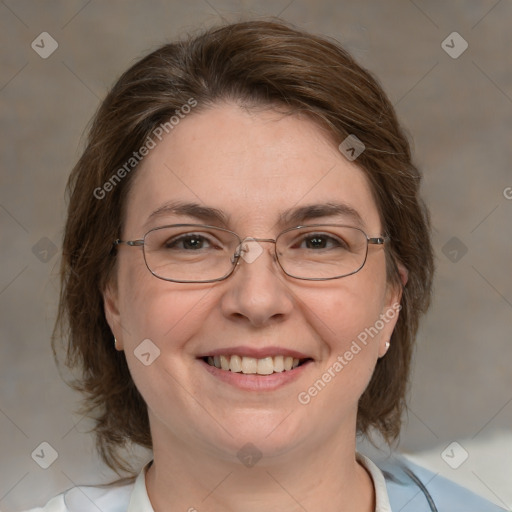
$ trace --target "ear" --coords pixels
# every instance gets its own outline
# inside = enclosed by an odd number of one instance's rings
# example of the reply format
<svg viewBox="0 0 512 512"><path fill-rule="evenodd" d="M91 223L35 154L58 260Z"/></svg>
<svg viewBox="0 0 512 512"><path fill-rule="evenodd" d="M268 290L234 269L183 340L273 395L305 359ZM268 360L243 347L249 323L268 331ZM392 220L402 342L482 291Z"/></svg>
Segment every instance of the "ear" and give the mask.
<svg viewBox="0 0 512 512"><path fill-rule="evenodd" d="M408 271L404 265L400 262L397 263L397 268L400 282L398 284L395 280L387 282L386 301L385 307L389 307L397 303L399 304L401 300L403 290L408 280Z"/></svg>
<svg viewBox="0 0 512 512"><path fill-rule="evenodd" d="M106 286L103 292L104 308L105 316L116 341L115 348L120 351L124 349L123 345L121 324L118 300L118 294L117 283L111 280Z"/></svg>
<svg viewBox="0 0 512 512"><path fill-rule="evenodd" d="M400 279L402 283L402 289L406 284L408 280L408 271L405 267L401 262L398 262L397 266Z"/></svg>
<svg viewBox="0 0 512 512"><path fill-rule="evenodd" d="M408 271L402 263L397 264L400 283L392 282L388 282L385 305L381 314L381 321L385 323L385 325L381 332L379 343L379 358L384 356L389 348L390 344L391 336L398 320L400 309L401 311L401 301L403 289L408 281Z"/></svg>

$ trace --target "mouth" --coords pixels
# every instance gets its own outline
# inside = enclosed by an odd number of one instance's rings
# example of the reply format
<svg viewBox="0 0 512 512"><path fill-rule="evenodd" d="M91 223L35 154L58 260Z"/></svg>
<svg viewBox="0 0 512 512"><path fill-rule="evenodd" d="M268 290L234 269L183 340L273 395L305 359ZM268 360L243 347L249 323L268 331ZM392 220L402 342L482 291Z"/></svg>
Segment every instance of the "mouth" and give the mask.
<svg viewBox="0 0 512 512"><path fill-rule="evenodd" d="M297 368L311 361L311 358L298 358L287 355L282 355L268 356L261 358L242 356L235 354L223 354L219 355L204 356L200 358L208 365L227 372L257 375L266 376L278 373L287 372L291 372Z"/></svg>

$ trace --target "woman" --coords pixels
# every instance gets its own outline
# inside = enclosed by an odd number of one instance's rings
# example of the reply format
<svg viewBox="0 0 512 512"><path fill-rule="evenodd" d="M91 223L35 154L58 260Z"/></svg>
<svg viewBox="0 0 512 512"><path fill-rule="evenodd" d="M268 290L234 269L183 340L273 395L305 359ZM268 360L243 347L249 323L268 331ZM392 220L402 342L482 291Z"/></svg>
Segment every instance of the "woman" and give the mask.
<svg viewBox="0 0 512 512"><path fill-rule="evenodd" d="M433 270L428 214L419 195L420 174L411 161L410 149L389 101L375 79L334 42L293 29L282 22L253 21L211 29L194 38L163 46L130 68L115 85L96 115L85 151L69 179L70 203L63 248L62 293L56 334L68 339L68 365L82 368L82 377L75 385L85 393L89 412L98 420L95 430L102 459L117 471L131 470L124 449L134 444L152 449L153 457L134 481L110 487L76 488L55 498L42 510L163 511L370 511L500 510L480 498L397 457L381 469L356 451L356 436L377 432L391 444L399 434L413 342L421 314L428 309Z"/></svg>

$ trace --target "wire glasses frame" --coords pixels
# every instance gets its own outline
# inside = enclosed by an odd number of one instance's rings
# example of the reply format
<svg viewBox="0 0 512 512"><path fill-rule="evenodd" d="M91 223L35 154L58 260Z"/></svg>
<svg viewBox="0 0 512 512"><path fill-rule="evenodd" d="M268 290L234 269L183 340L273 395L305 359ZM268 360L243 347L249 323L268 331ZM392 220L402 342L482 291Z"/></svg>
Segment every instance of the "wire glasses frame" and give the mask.
<svg viewBox="0 0 512 512"><path fill-rule="evenodd" d="M314 281L322 281L342 278L359 272L366 263L369 244L382 245L389 241L389 236L370 237L360 228L338 224L320 224L302 225L286 229L277 235L276 239L246 237L243 239L236 233L227 229L215 226L198 224L174 224L154 228L148 231L142 239L130 240L116 239L113 243L113 247L124 244L131 247L142 247L144 260L147 268L155 277L167 281L181 283L207 283L221 281L231 276L247 249L246 242L267 242L275 244L275 253L276 260L284 273L288 276L296 279ZM236 245L229 258L230 266L222 276L214 278L202 279L177 279L159 274L150 260L153 253L147 240L152 241L162 233L175 228L190 228L194 230L205 229L230 238L231 242ZM315 235L333 240L333 228L337 229L341 234L350 235L354 241L361 244L353 256L357 264L355 268L347 272L327 277L309 277L297 275L290 271L291 263L286 263L286 255L279 257L278 243L286 237L292 236L296 233ZM170 238L164 237L159 243L167 250L171 248L167 243L172 239L175 244L175 239L182 240L187 236L191 239L204 237L204 233L197 237L197 232L189 231ZM340 254L349 254L350 246L344 248L337 242L340 246L338 254L329 253L324 249L322 256L325 261L325 254L332 259L327 265L339 265ZM180 262L181 267L196 263L189 259ZM320 265L326 265L326 261L312 262L314 268L320 268ZM318 233L320 228L331 229L326 233ZM315 258L319 255L319 251L309 251L310 255L316 253ZM185 251L189 253L187 257L198 251ZM298 269L304 260L299 258ZM222 259L226 264L228 260ZM213 261L211 255L209 261ZM290 248L286 247L287 252Z"/></svg>

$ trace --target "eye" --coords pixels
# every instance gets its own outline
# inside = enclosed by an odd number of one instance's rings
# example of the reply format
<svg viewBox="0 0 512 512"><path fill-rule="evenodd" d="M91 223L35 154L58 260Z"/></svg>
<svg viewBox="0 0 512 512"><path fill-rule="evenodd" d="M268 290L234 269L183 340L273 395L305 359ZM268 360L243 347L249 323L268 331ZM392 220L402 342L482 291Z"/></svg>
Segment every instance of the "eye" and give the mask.
<svg viewBox="0 0 512 512"><path fill-rule="evenodd" d="M203 235L195 233L187 233L182 235L169 238L162 245L163 249L186 250L192 250L192 251L211 248L218 248L218 244L215 244L213 240Z"/></svg>
<svg viewBox="0 0 512 512"><path fill-rule="evenodd" d="M349 247L347 243L342 238L324 233L307 233L298 240L300 249L310 249L314 250L329 249L348 249Z"/></svg>

